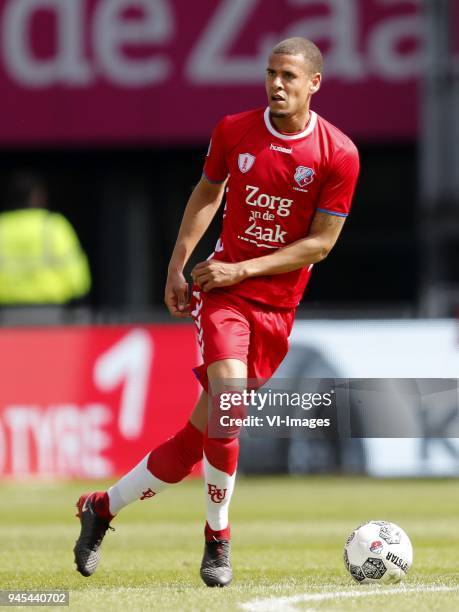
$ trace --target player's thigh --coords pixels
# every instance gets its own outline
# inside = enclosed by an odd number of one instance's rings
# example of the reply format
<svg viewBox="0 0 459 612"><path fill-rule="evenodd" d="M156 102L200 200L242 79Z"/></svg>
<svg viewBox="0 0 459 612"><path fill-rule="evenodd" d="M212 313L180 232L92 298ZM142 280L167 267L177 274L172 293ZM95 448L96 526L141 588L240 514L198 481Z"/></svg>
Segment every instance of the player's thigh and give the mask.
<svg viewBox="0 0 459 612"><path fill-rule="evenodd" d="M220 418L224 415L230 419L232 418L237 419L246 417L247 411L247 406L236 399L241 397L241 393L247 389L247 364L243 361L231 358L219 360L210 364L207 371L210 393L210 400L208 408L208 427L212 437L236 437L239 432L239 427L235 426L223 426ZM223 408L222 400L229 403ZM234 403L232 400L233 396L235 398Z"/></svg>
<svg viewBox="0 0 459 612"><path fill-rule="evenodd" d="M271 378L288 352L289 344L289 338L294 320L295 313L294 309L283 311L270 311L266 309L261 309L253 311L251 322L252 332L248 360L248 370L249 386L258 386Z"/></svg>
<svg viewBox="0 0 459 612"><path fill-rule="evenodd" d="M246 389L247 383L247 363L237 358L229 358L216 361L208 365L207 374L212 394L215 395L226 391Z"/></svg>
<svg viewBox="0 0 459 612"><path fill-rule="evenodd" d="M217 395L225 391L232 390L237 390L246 388L247 372L247 363L238 359L231 358L214 361L207 368L207 377L209 381L209 390L212 395ZM204 432L208 422L209 396L207 392L203 391L194 409L190 418L190 422L200 431Z"/></svg>
<svg viewBox="0 0 459 612"><path fill-rule="evenodd" d="M208 371L209 382L212 395L217 395L228 390L228 386L231 385L231 390L235 390L246 387L247 371L247 366L244 362L234 359L226 359L215 362L209 366ZM208 423L208 418L210 406L208 393L203 391L191 414L190 421L199 431L204 432Z"/></svg>

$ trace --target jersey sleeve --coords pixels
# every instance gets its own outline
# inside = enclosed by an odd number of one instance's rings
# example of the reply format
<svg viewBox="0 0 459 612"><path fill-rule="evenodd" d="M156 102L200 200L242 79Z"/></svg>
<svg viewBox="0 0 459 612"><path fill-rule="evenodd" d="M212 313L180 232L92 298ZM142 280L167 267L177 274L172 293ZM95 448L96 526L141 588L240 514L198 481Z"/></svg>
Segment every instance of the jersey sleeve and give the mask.
<svg viewBox="0 0 459 612"><path fill-rule="evenodd" d="M222 119L216 126L213 132L206 158L204 166L203 173L209 182L214 183L220 183L226 180L229 170L228 172L225 136L225 119Z"/></svg>
<svg viewBox="0 0 459 612"><path fill-rule="evenodd" d="M349 214L356 186L360 168L359 157L356 147L352 145L352 148L340 149L335 155L332 166L322 189L317 205L316 210L322 212L338 216L345 217Z"/></svg>

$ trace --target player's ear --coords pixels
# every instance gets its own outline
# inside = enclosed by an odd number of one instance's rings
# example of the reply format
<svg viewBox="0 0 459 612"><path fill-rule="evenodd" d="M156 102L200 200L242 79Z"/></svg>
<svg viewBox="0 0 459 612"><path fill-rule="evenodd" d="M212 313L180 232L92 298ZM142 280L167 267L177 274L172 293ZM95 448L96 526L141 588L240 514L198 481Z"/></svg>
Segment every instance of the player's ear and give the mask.
<svg viewBox="0 0 459 612"><path fill-rule="evenodd" d="M319 90L321 85L322 77L321 73L317 73L312 76L312 77L310 81L309 88L310 94L314 94L318 92Z"/></svg>

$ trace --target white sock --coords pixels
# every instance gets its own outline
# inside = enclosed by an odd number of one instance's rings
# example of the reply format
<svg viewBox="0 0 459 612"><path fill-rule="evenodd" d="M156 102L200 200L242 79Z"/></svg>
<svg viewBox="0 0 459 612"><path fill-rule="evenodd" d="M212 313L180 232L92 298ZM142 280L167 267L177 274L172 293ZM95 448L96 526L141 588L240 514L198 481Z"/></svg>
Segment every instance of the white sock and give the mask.
<svg viewBox="0 0 459 612"><path fill-rule="evenodd" d="M230 475L212 466L204 455L203 459L205 482L206 508L207 510L207 522L211 529L215 531L219 531L228 527L229 518L228 517L229 506L234 489L236 474Z"/></svg>
<svg viewBox="0 0 459 612"><path fill-rule="evenodd" d="M148 453L143 460L117 482L108 490L109 504L109 510L112 515L116 514L124 507L137 499L146 499L155 495L170 484L157 478L148 470L147 465L150 453Z"/></svg>

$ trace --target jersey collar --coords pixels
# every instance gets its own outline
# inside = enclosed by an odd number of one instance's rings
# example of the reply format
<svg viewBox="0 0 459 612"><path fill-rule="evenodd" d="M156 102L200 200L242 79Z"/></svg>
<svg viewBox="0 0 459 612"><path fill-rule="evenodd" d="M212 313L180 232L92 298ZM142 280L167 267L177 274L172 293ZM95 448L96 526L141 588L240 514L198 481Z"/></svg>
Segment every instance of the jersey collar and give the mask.
<svg viewBox="0 0 459 612"><path fill-rule="evenodd" d="M268 106L264 113L264 120L266 127L271 134L280 139L289 141L293 140L297 140L305 137L311 134L314 129L317 122L317 115L314 111L310 110L310 120L305 130L299 133L290 135L284 134L276 130L272 124L270 118L270 111Z"/></svg>

